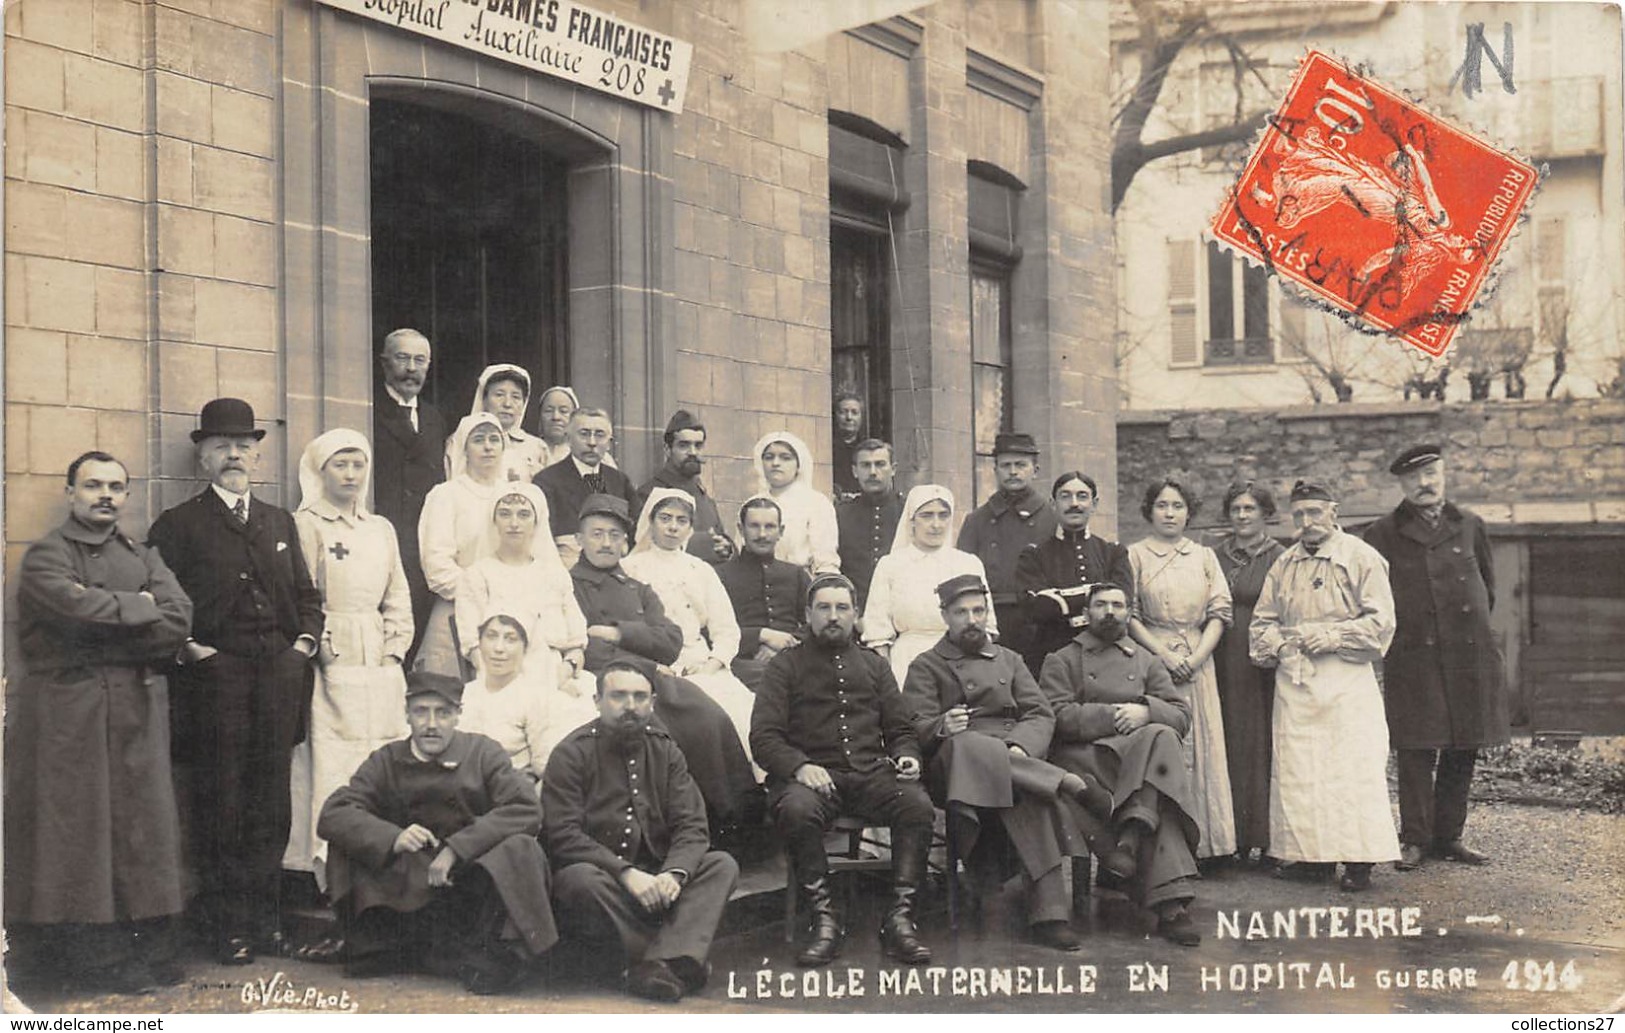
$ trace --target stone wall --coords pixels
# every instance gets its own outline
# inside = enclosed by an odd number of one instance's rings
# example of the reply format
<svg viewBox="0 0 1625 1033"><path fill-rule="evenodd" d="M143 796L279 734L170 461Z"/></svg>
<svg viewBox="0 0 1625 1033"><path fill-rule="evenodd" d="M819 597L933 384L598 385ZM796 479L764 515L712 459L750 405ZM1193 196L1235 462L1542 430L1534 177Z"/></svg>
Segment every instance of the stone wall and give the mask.
<svg viewBox="0 0 1625 1033"><path fill-rule="evenodd" d="M1449 496L1472 507L1493 523L1548 524L1625 521L1625 401L1589 400L1565 403L1553 401L1339 405L1265 411L1209 410L1178 412L1125 411L1118 414L1119 524L1126 541L1140 537L1145 525L1138 511L1144 486L1164 475L1186 480L1209 505L1192 524L1214 527L1224 519L1217 507L1229 482L1250 479L1268 483L1282 502L1295 479L1311 476L1323 479L1339 494L1345 522L1359 522L1389 510L1400 498L1394 478L1386 471L1394 455L1413 443L1438 442L1447 450Z"/></svg>

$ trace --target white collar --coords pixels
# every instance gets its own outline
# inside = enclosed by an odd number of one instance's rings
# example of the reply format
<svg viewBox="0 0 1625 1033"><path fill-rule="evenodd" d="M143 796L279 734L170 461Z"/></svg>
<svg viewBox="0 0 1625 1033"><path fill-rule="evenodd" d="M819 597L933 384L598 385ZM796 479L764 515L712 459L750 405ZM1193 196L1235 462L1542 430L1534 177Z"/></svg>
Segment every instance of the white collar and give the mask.
<svg viewBox="0 0 1625 1033"><path fill-rule="evenodd" d="M387 393L400 405L412 409L417 409L419 400L417 396L407 399L402 396L390 385L386 383L384 386Z"/></svg>
<svg viewBox="0 0 1625 1033"><path fill-rule="evenodd" d="M602 461L597 467L590 467L583 463L571 452L570 459L580 476L585 477L602 473L603 467Z"/></svg>
<svg viewBox="0 0 1625 1033"><path fill-rule="evenodd" d="M210 486L228 509L235 510L237 503L241 501L246 512L250 504L250 495L246 493L240 494L232 492L211 482Z"/></svg>

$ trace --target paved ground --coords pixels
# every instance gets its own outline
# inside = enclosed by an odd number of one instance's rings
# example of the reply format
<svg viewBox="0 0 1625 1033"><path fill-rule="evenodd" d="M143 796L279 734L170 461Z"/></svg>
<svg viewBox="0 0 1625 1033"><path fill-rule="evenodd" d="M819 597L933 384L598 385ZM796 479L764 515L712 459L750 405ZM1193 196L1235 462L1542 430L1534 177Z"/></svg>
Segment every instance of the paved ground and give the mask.
<svg viewBox="0 0 1625 1033"><path fill-rule="evenodd" d="M679 1006L688 1012L873 1011L1446 1012L1596 1012L1620 1000L1625 981L1625 817L1516 806L1481 806L1474 811L1470 840L1498 858L1485 870L1437 863L1413 874L1380 869L1369 894L1350 896L1328 887L1291 884L1251 871L1226 872L1202 882L1196 915L1206 940L1196 949L1182 949L1145 935L1149 929L1110 900L1097 900L1078 924L1088 935L1083 952L1067 955L1026 944L1006 920L1014 901L993 903L981 928L968 921L952 936L940 897L927 913L922 929L937 953L935 968L915 970L882 963L874 935L879 898L862 890L846 954L831 968L807 974L794 969L778 920L780 901L772 865L753 865L713 958L716 973L706 993ZM469 998L453 984L422 975L346 982L340 968L268 960L238 970L195 961L189 983L145 999L25 994L23 1002L39 1011L241 1012L261 1008L262 982L276 1002L309 1008L319 995L367 1012L617 1012L661 1010L622 996L594 954L562 949L533 984L507 998ZM1326 914L1315 937L1301 908L1394 908L1396 926L1411 907L1418 936L1337 936ZM1296 938L1274 936L1276 916L1298 914ZM1244 938L1255 911L1269 935ZM1244 937L1220 935L1222 914Z"/></svg>

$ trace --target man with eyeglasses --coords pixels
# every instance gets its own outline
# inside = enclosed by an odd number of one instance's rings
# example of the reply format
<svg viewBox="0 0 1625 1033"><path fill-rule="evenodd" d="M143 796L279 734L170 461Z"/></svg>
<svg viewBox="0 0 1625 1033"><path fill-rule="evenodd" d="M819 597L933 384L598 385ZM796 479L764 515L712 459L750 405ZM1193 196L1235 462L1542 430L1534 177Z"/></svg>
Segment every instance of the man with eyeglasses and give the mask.
<svg viewBox="0 0 1625 1033"><path fill-rule="evenodd" d="M677 658L684 640L679 626L669 619L655 590L627 574L622 567L633 525L625 498L594 493L579 507L579 558L570 570L576 597L587 623L586 671L597 676L618 660L631 662L647 672L656 689L655 713L687 757L691 774L703 798L715 828L737 824L744 811L759 794L749 759L727 713L694 683L674 675L668 666Z"/></svg>
<svg viewBox="0 0 1625 1033"><path fill-rule="evenodd" d="M415 631L420 637L435 598L422 573L417 530L421 511L428 492L444 478L442 451L447 434L441 412L421 397L432 359L430 342L421 332L406 327L386 334L378 356L380 375L375 382L373 429L374 470L371 479L375 496L373 510L394 525L411 594ZM405 659L409 669L416 642Z"/></svg>
<svg viewBox="0 0 1625 1033"><path fill-rule="evenodd" d="M578 408L570 417L566 433L571 455L537 473L534 481L543 491L549 506L551 527L562 560L567 568L575 564L578 555L577 518L589 496L601 494L621 499L632 513L636 513L637 494L627 475L604 461L614 443L613 429L609 415L600 408Z"/></svg>

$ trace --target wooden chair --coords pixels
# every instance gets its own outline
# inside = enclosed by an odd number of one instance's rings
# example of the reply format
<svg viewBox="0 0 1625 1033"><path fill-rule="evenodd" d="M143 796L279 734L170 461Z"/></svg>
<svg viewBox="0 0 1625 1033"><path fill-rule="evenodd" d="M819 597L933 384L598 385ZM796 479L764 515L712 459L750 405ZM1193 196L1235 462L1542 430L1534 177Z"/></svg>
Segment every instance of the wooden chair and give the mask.
<svg viewBox="0 0 1625 1033"><path fill-rule="evenodd" d="M892 863L888 849L886 857L863 857L862 852L864 829L873 823L861 818L848 815L839 815L827 830L845 837L845 848L841 852L828 854L828 865L831 878L839 873L891 871ZM786 846L785 852L787 884L785 891L784 916L784 938L786 943L794 943L798 929L796 917L799 897L799 879L793 854ZM855 895L852 880L847 878L845 891L846 901L846 914L852 914Z"/></svg>

